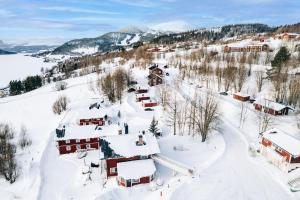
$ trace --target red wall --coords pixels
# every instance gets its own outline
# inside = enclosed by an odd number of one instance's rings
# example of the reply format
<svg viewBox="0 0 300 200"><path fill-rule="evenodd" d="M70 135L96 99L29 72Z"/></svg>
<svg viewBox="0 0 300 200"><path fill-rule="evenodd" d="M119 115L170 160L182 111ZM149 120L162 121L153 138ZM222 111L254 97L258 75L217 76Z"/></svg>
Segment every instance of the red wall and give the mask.
<svg viewBox="0 0 300 200"><path fill-rule="evenodd" d="M233 93L233 98L241 101L247 101L251 98L249 97L244 97L234 94Z"/></svg>
<svg viewBox="0 0 300 200"><path fill-rule="evenodd" d="M137 98L139 103L140 101L144 100L149 100L151 98L149 97L144 96L146 97L141 97Z"/></svg>
<svg viewBox="0 0 300 200"><path fill-rule="evenodd" d="M140 156L134 156L136 157L126 158L118 158L108 159L106 160L107 168L107 177L113 176L117 176L119 174L115 173L110 173L110 169L114 167L117 167L117 163L120 162L128 161L139 160L140 158Z"/></svg>
<svg viewBox="0 0 300 200"><path fill-rule="evenodd" d="M80 119L80 125L96 125L103 126L105 124L105 120L104 122L103 118L99 118L97 119Z"/></svg>
<svg viewBox="0 0 300 200"><path fill-rule="evenodd" d="M157 103L144 103L143 106L146 107L152 107L157 106Z"/></svg>
<svg viewBox="0 0 300 200"><path fill-rule="evenodd" d="M283 149L281 147L281 152L276 150L275 151L282 156L285 157L287 162L289 162L290 157L291 157L290 153L289 153ZM264 138L262 138L262 145L264 145L266 147L270 147L272 146L272 142Z"/></svg>
<svg viewBox="0 0 300 200"><path fill-rule="evenodd" d="M99 138L91 138L89 142L88 142L84 139L82 139L77 143L75 139L71 139L70 141L71 142L67 144L65 140L58 141L58 148L60 155L64 154L73 153L77 151L76 145L77 146L79 144L81 148L82 149L86 149L86 145L89 144L90 144L90 147L95 149L99 149ZM67 147L67 146L71 147L71 148L68 152Z"/></svg>

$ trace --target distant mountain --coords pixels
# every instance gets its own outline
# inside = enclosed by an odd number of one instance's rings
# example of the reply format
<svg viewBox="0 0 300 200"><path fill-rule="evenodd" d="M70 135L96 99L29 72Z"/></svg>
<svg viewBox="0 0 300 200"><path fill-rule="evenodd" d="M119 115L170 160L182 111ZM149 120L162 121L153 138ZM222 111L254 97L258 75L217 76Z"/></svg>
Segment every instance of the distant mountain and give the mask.
<svg viewBox="0 0 300 200"><path fill-rule="evenodd" d="M15 52L6 51L1 49L0 50L0 55L6 55L15 54Z"/></svg>
<svg viewBox="0 0 300 200"><path fill-rule="evenodd" d="M148 42L157 37L165 34L165 33L148 29L146 30L142 30L138 28L134 27L128 27L116 32L110 32L103 35L99 37L93 38L88 38L78 39L67 42L61 46L53 50L52 54L64 54L79 55L92 54L98 52L106 52L120 50L125 48L138 42Z"/></svg>
<svg viewBox="0 0 300 200"><path fill-rule="evenodd" d="M239 36L245 34L267 33L270 32L274 31L275 29L268 26L268 25L263 24L259 24L255 23L257 24L245 24L227 25L219 28L207 29L201 29L184 32L180 33L165 35L155 38L150 42L155 43L166 43L164 44L178 42L190 41L197 40L195 41L212 40L219 40L219 39L232 37Z"/></svg>
<svg viewBox="0 0 300 200"><path fill-rule="evenodd" d="M0 40L0 49L11 52L22 53L37 53L41 51L53 50L53 49L57 47L57 46L40 45L36 45L18 44L8 44Z"/></svg>
<svg viewBox="0 0 300 200"><path fill-rule="evenodd" d="M296 23L298 24L286 25L277 27L276 33L280 33L287 32L296 33L300 34L300 23Z"/></svg>

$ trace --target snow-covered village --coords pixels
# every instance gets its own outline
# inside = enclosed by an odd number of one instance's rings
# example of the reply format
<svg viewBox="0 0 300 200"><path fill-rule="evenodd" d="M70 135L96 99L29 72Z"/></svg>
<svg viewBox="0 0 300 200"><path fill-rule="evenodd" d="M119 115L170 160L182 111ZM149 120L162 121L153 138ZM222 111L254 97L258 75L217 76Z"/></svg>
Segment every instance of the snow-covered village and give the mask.
<svg viewBox="0 0 300 200"><path fill-rule="evenodd" d="M229 1L202 2L200 8L197 1L165 0L147 1L110 0L106 2L96 1L19 1L14 5L13 1L2 0L0 4L0 18L3 23L0 28L0 200L167 200L300 200L300 34L299 13L294 11L300 7L300 3L290 0L284 3L287 12L282 13L283 2L262 0L250 2ZM229 18L224 10L229 10L235 20ZM257 11L264 12L265 16L257 17ZM179 9L190 13L178 13Z"/></svg>

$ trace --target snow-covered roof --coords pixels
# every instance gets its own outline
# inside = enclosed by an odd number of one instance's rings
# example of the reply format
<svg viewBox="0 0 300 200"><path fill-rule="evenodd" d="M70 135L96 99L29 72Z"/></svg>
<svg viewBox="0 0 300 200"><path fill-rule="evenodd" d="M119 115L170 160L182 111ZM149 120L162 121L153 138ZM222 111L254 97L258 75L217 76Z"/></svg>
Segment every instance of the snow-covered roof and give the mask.
<svg viewBox="0 0 300 200"><path fill-rule="evenodd" d="M284 132L276 128L273 128L263 133L262 134L263 137L275 144L281 148L288 152L294 156L300 156L300 141Z"/></svg>
<svg viewBox="0 0 300 200"><path fill-rule="evenodd" d="M118 175L118 176L123 178L127 180L130 179L138 179L142 177L145 177L150 176L154 174L156 170L154 163L152 159L148 159L144 160L139 160L135 161L121 162L117 163Z"/></svg>
<svg viewBox="0 0 300 200"><path fill-rule="evenodd" d="M256 100L255 103L256 104L258 104L274 110L277 111L281 111L283 109L287 107L288 106L278 103L265 99L258 99L260 100Z"/></svg>
<svg viewBox="0 0 300 200"><path fill-rule="evenodd" d="M149 133L147 133L143 135L143 140L146 144L141 146L136 145L136 143L139 139L139 135L142 135L140 134L126 134L115 136L111 136L103 137L102 139L106 140L109 144L110 148L117 154L124 157L145 156L156 154L161 152L160 151L159 147L156 137Z"/></svg>
<svg viewBox="0 0 300 200"><path fill-rule="evenodd" d="M142 102L143 104L148 103L157 103L155 100L151 99L147 100L142 100Z"/></svg>
<svg viewBox="0 0 300 200"><path fill-rule="evenodd" d="M59 138L55 133L55 137L56 141L63 140L77 139L81 139L96 138L102 136L109 136L118 135L119 133L120 128L117 124L113 124L111 125L107 125L96 128L96 125L86 126L77 126L75 125L65 126L65 133L64 137Z"/></svg>
<svg viewBox="0 0 300 200"><path fill-rule="evenodd" d="M233 94L236 95L243 97L250 97L250 95L244 93L238 92Z"/></svg>
<svg viewBox="0 0 300 200"><path fill-rule="evenodd" d="M107 114L105 110L106 109L101 108L97 109L98 108L94 108L92 109L87 108L85 109L81 109L77 111L78 113L78 119L87 119L98 118L102 118Z"/></svg>
<svg viewBox="0 0 300 200"><path fill-rule="evenodd" d="M79 139L82 139L95 138L100 136L100 132L99 130L95 130L96 126L66 126L65 129L65 133L64 137L57 137L57 136L55 133L55 138L57 141L62 140Z"/></svg>
<svg viewBox="0 0 300 200"><path fill-rule="evenodd" d="M137 99L138 98L143 97L149 97L148 93L143 93L141 94L136 94Z"/></svg>

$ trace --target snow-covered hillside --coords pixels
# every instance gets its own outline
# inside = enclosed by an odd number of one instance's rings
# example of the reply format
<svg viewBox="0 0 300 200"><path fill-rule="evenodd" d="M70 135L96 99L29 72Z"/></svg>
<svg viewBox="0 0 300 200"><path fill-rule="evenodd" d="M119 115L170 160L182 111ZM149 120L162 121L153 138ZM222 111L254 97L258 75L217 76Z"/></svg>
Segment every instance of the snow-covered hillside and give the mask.
<svg viewBox="0 0 300 200"><path fill-rule="evenodd" d="M32 75L40 74L41 72L41 68L49 68L55 65L55 63L44 63L42 58L36 58L22 54L14 54L12 55L1 55L0 58L0 88L2 88L8 86L9 82L12 80L21 80L27 76Z"/></svg>

